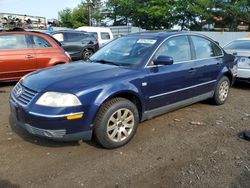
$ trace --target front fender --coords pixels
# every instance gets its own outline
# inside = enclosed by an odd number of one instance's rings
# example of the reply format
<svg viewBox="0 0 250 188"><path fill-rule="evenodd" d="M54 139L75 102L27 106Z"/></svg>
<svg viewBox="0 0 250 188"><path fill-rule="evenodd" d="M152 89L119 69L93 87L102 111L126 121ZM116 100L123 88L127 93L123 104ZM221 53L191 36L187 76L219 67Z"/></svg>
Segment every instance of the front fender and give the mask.
<svg viewBox="0 0 250 188"><path fill-rule="evenodd" d="M91 88L91 90L84 94L82 98L81 97L82 102L87 110L88 111L84 110L85 111L85 115L88 116L88 120L90 125L93 125L95 117L102 104L103 104L110 99L118 95L125 94L131 94L135 96L139 99L141 104L142 110L143 112L144 106L144 98L140 90L137 86L129 82L122 82L124 83L111 84L96 88Z"/></svg>

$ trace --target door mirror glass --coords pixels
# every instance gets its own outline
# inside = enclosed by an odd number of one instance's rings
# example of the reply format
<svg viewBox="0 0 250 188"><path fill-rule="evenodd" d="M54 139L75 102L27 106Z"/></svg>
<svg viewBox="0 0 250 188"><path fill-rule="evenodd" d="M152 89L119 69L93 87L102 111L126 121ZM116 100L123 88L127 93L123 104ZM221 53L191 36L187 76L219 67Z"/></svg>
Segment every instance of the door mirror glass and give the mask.
<svg viewBox="0 0 250 188"><path fill-rule="evenodd" d="M153 61L154 63L154 65L172 65L174 61L172 57L168 56L161 56L163 55L159 56Z"/></svg>

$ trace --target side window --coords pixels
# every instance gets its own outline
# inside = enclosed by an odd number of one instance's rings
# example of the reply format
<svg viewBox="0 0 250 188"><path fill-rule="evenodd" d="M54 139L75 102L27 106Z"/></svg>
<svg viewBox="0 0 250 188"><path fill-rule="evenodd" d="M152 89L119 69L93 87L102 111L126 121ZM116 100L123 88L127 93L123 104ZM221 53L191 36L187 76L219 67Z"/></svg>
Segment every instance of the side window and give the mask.
<svg viewBox="0 0 250 188"><path fill-rule="evenodd" d="M36 48L51 48L52 47L50 43L41 37L35 36L33 36L34 46Z"/></svg>
<svg viewBox="0 0 250 188"><path fill-rule="evenodd" d="M86 38L88 36L86 34L82 33L65 33L66 37L66 41L71 42L78 42Z"/></svg>
<svg viewBox="0 0 250 188"><path fill-rule="evenodd" d="M165 42L163 44L160 48L156 54L155 58L157 58L159 56L169 56L173 58L175 64L176 63L192 60L191 59L191 51L188 39L186 36L177 36L179 37L175 37L171 38Z"/></svg>
<svg viewBox="0 0 250 188"><path fill-rule="evenodd" d="M57 33L52 36L60 42L63 42L64 41L64 37L62 33Z"/></svg>
<svg viewBox="0 0 250 188"><path fill-rule="evenodd" d="M221 49L215 44L213 42L213 46L214 52L216 56L220 56L224 54L223 53Z"/></svg>
<svg viewBox="0 0 250 188"><path fill-rule="evenodd" d="M96 39L98 39L98 35L97 32L88 32L92 34L93 34Z"/></svg>
<svg viewBox="0 0 250 188"><path fill-rule="evenodd" d="M215 45L214 43L204 38L196 36L191 36L194 46L196 55L196 59L203 59L217 56L216 53L221 53L222 55L222 52L216 52ZM220 48L219 50L221 51Z"/></svg>
<svg viewBox="0 0 250 188"><path fill-rule="evenodd" d="M110 36L108 32L101 32L101 39L105 40L109 40L110 38Z"/></svg>
<svg viewBox="0 0 250 188"><path fill-rule="evenodd" d="M95 37L91 36L90 36L87 38L91 41L95 42L97 39Z"/></svg>
<svg viewBox="0 0 250 188"><path fill-rule="evenodd" d="M0 50L18 49L26 49L28 48L27 39L26 41L26 36L21 34L9 34L5 35L0 35Z"/></svg>

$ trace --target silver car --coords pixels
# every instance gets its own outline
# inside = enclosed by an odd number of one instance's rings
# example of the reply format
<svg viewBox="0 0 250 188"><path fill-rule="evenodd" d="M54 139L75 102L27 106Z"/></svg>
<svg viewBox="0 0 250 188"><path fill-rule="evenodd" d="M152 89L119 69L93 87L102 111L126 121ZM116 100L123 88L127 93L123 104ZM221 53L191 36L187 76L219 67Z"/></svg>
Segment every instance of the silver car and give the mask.
<svg viewBox="0 0 250 188"><path fill-rule="evenodd" d="M228 53L232 54L238 58L238 69L237 80L244 81L250 83L250 38L240 38L242 39L238 39L231 42L225 46L224 45L224 50Z"/></svg>

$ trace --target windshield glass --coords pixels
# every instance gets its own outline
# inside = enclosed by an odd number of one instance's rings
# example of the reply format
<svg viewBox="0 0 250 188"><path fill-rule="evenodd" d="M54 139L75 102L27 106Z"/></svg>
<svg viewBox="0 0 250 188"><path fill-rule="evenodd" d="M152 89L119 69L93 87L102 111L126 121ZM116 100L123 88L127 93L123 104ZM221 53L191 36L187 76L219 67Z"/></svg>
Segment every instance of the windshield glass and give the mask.
<svg viewBox="0 0 250 188"><path fill-rule="evenodd" d="M92 56L91 55L90 61L100 63L117 65L118 66L134 66L139 64L142 63L145 58L150 52L150 51L154 46L157 40L155 39L135 38L131 37L123 37L125 38L120 38L113 41L109 43L102 48L98 51Z"/></svg>
<svg viewBox="0 0 250 188"><path fill-rule="evenodd" d="M250 50L250 39L249 41L247 40L236 40L238 41L234 41L224 47L225 50L242 49L243 50Z"/></svg>

